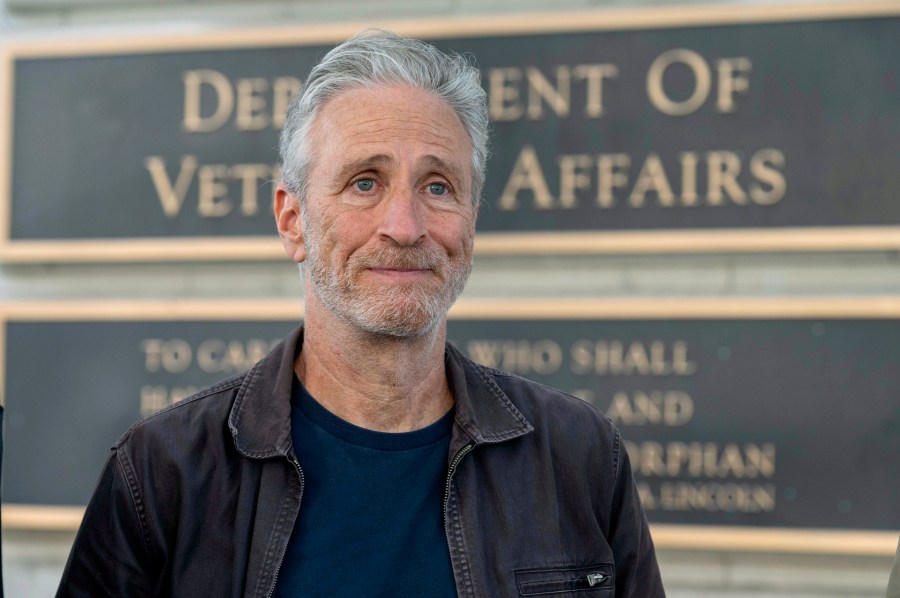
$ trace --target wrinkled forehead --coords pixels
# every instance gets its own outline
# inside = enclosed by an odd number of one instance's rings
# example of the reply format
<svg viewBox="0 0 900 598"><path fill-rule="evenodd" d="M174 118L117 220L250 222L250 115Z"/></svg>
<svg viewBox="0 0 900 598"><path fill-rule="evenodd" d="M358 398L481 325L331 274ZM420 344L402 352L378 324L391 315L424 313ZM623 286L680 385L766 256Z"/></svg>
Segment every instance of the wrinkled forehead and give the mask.
<svg viewBox="0 0 900 598"><path fill-rule="evenodd" d="M471 161L473 150L471 139L456 111L445 101L428 91L408 86L389 85L349 88L331 98L320 107L310 129L308 141L314 163L325 169L337 167L339 162L350 160L365 160L375 156L383 162L404 152L409 152L424 161L436 166L443 166L463 178L471 177Z"/></svg>
<svg viewBox="0 0 900 598"><path fill-rule="evenodd" d="M319 106L312 121L312 129L336 111L335 106L341 108L341 114L346 114L348 106L358 108L360 112L368 108L372 116L388 117L393 116L413 122L429 119L442 122L434 125L446 127L450 120L453 124L452 129L445 129L447 133L453 133L471 144L471 139L457 111L445 100L431 91L403 83L382 82L363 85L355 85L341 90L330 97ZM373 122L372 126L378 125Z"/></svg>

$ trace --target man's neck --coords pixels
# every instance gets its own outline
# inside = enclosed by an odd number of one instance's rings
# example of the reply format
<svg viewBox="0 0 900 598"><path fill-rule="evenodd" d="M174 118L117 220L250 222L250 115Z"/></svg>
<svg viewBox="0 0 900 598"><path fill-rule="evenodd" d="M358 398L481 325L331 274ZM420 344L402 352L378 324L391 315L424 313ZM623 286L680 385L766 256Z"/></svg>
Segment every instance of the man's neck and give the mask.
<svg viewBox="0 0 900 598"><path fill-rule="evenodd" d="M351 423L368 429L387 432L402 432L420 429L440 419L453 406L453 398L447 382L444 364L445 323L441 323L436 329L420 337L399 338L363 333L348 324L318 310L311 313L307 310L302 349L295 362L295 370L306 388L317 401L334 414Z"/></svg>

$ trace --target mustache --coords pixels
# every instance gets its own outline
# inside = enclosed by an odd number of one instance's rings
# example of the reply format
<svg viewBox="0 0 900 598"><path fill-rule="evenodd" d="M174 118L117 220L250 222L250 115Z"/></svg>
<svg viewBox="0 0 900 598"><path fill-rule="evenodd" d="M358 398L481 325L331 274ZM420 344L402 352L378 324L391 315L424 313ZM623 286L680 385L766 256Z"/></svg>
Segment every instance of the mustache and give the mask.
<svg viewBox="0 0 900 598"><path fill-rule="evenodd" d="M381 244L373 247L359 250L352 255L348 261L351 268L356 269L381 268L388 269L429 269L439 273L444 272L449 268L450 260L446 253L431 245L426 245L403 247L387 244Z"/></svg>

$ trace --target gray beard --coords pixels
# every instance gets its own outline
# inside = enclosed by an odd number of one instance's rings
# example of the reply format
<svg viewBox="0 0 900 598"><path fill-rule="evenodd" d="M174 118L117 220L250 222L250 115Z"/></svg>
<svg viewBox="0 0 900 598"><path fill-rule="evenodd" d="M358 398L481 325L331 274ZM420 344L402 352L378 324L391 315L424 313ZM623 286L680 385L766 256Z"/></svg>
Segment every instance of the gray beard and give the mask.
<svg viewBox="0 0 900 598"><path fill-rule="evenodd" d="M419 337L428 334L445 321L447 312L464 288L472 267L472 253L462 254L454 260L438 247L430 245L406 247L385 243L374 248L355 252L340 271L330 269L320 253L321 243L317 233L306 237L307 258L306 262L313 288L308 290L316 293L325 307L344 321L371 335L405 338ZM362 288L356 283L354 275L370 267L386 267L420 269L431 269L443 281L439 287L419 285L386 285L378 289ZM308 233L313 230L307 221L305 228Z"/></svg>

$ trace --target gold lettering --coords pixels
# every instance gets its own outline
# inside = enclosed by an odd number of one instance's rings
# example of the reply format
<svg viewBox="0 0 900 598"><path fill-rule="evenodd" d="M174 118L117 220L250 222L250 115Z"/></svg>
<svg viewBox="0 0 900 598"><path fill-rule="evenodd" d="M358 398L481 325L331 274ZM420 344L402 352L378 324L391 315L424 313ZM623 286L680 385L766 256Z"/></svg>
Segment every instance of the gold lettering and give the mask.
<svg viewBox="0 0 900 598"><path fill-rule="evenodd" d="M641 391L635 391L633 400L635 408L635 423L639 424L654 423L658 423L662 421L662 411L661 407L662 401L661 393L654 391L649 394Z"/></svg>
<svg viewBox="0 0 900 598"><path fill-rule="evenodd" d="M687 376L694 374L698 369L698 365L690 360L688 356L688 344L684 341L675 341L672 346L672 370L676 375Z"/></svg>
<svg viewBox="0 0 900 598"><path fill-rule="evenodd" d="M302 90L302 82L298 79L294 77L276 77L273 82L273 93L272 124L274 128L279 130L283 128L286 113L289 105L294 96Z"/></svg>
<svg viewBox="0 0 900 598"><path fill-rule="evenodd" d="M646 470L641 470L642 475L655 475L673 477L685 475L692 477L749 479L761 477L770 478L774 476L776 468L776 446L770 443L761 444L747 443L743 445L728 443L721 446L713 442L669 442L664 445L654 442L642 442L634 445L628 451L635 463L650 463ZM616 422L625 425L666 419L666 403L653 395L636 392L633 400L629 400L628 394L623 392L616 395L607 415ZM670 395L671 405L680 404L686 411L675 416L684 422L689 413L693 415L693 402L685 395L676 399L675 395Z"/></svg>
<svg viewBox="0 0 900 598"><path fill-rule="evenodd" d="M146 417L160 410L169 404L167 389L163 386L154 386L146 385L141 387L140 394L140 412L142 417Z"/></svg>
<svg viewBox="0 0 900 598"><path fill-rule="evenodd" d="M531 354L529 345L527 341L518 341L510 340L503 343L504 352L503 354L504 358L502 362L501 369L516 373L528 373L531 360Z"/></svg>
<svg viewBox="0 0 900 598"><path fill-rule="evenodd" d="M184 115L182 123L183 130L187 132L211 132L219 129L228 121L234 106L234 95L228 78L220 72L210 69L200 69L183 72L182 77L185 92L184 99ZM202 90L203 86L208 86L215 94L215 109L210 116L201 116L201 106Z"/></svg>
<svg viewBox="0 0 900 598"><path fill-rule="evenodd" d="M192 361L192 350L189 344L185 341L181 339L171 339L164 342L162 346L161 359L161 364L166 371L173 373L180 373L185 371L190 365Z"/></svg>
<svg viewBox="0 0 900 598"><path fill-rule="evenodd" d="M708 97L711 87L711 73L708 65L701 55L691 50L685 49L674 49L663 53L653 61L648 72L646 84L649 99L656 109L670 116L684 116L692 113L699 109ZM692 71L694 78L694 87L690 97L682 101L672 100L667 94L663 84L663 80L666 70L671 66L678 63L683 64Z"/></svg>
<svg viewBox="0 0 900 598"><path fill-rule="evenodd" d="M554 199L551 195L542 171L536 152L532 146L527 145L522 148L499 200L500 210L514 210L518 208L518 195L520 191L527 190L533 194L536 209L552 209L554 205Z"/></svg>
<svg viewBox="0 0 900 598"><path fill-rule="evenodd" d="M603 83L604 79L611 79L617 77L619 72L617 67L612 64L583 64L573 67L572 76L578 79L582 79L586 81L586 96L585 115L589 118L598 118L604 114L603 97Z"/></svg>
<svg viewBox="0 0 900 598"><path fill-rule="evenodd" d="M650 441L641 443L636 469L643 476L664 476L666 473L666 467L663 460L664 450L660 443Z"/></svg>
<svg viewBox="0 0 900 598"><path fill-rule="evenodd" d="M592 157L584 153L574 155L563 155L559 157L560 177L560 188L559 203L561 208L576 208L576 190L589 188L591 181L589 170L593 164Z"/></svg>
<svg viewBox="0 0 900 598"><path fill-rule="evenodd" d="M665 482L660 487L658 505L662 510L677 511L741 512L749 513L774 511L776 499L776 488L772 485L726 484L713 483L695 484L683 482Z"/></svg>
<svg viewBox="0 0 900 598"><path fill-rule="evenodd" d="M702 455L703 471L707 476L712 477L718 473L718 458L719 454L717 444L708 442L704 444Z"/></svg>
<svg viewBox="0 0 900 598"><path fill-rule="evenodd" d="M642 506L647 510L655 509L657 506L657 501L649 485L645 483L637 483L636 485Z"/></svg>
<svg viewBox="0 0 900 598"><path fill-rule="evenodd" d="M144 159L144 164L149 173L164 213L169 218L175 218L179 214L189 187L197 170L197 160L195 156L190 155L182 157L179 171L174 186L167 173L164 160L158 156L151 156Z"/></svg>
<svg viewBox="0 0 900 598"><path fill-rule="evenodd" d="M615 423L625 426L655 425L678 426L684 425L690 421L694 412L694 405L693 400L687 393L680 391L643 391L637 390L630 394L622 390L615 393L606 414ZM671 448L670 444L667 449Z"/></svg>
<svg viewBox="0 0 900 598"><path fill-rule="evenodd" d="M598 359L602 358L604 363L603 368L598 368L598 373L605 372L612 374L619 374L623 373L623 346L621 342L615 341L608 343L598 343Z"/></svg>
<svg viewBox="0 0 900 598"><path fill-rule="evenodd" d="M614 154L600 154L597 159L598 181L598 189L597 202L600 208L609 208L614 207L615 201L613 190L617 188L623 188L628 184L627 171L631 163L630 157L622 152Z"/></svg>
<svg viewBox="0 0 900 598"><path fill-rule="evenodd" d="M488 77L490 102L490 118L495 121L512 121L522 117L525 108L519 103L520 98L519 87L522 77L521 69L513 67L489 69Z"/></svg>
<svg viewBox="0 0 900 598"><path fill-rule="evenodd" d="M544 339L532 342L525 340L509 340L497 341L475 340L469 342L467 347L470 357L475 361L484 365L505 370L510 372L524 374L532 372L542 375L554 374L562 365L562 351L560 347L554 340Z"/></svg>
<svg viewBox="0 0 900 598"><path fill-rule="evenodd" d="M146 339L141 342L141 347L145 355L145 369L149 372L157 372L161 365L162 339Z"/></svg>
<svg viewBox="0 0 900 598"><path fill-rule="evenodd" d="M471 359L478 363L495 369L500 367L502 356L502 343L495 341L472 340L467 345L467 351Z"/></svg>
<svg viewBox="0 0 900 598"><path fill-rule="evenodd" d="M204 372L216 372L220 371L217 364L221 361L221 356L224 352L224 342L217 339L209 339L202 342L197 349L197 364Z"/></svg>
<svg viewBox="0 0 900 598"><path fill-rule="evenodd" d="M528 83L528 117L532 120L537 120L543 118L543 101L549 106L558 117L567 117L570 109L570 73L568 68L564 66L557 66L556 71L556 87L552 85L538 69L531 67L526 67L526 75Z"/></svg>
<svg viewBox="0 0 900 598"><path fill-rule="evenodd" d="M786 192L786 180L782 171L786 161L783 152L775 149L764 149L755 153L750 159L750 171L757 181L750 184L750 196L754 203L761 205L771 205L776 203L784 197ZM764 189L758 182L764 183L770 186L768 190Z"/></svg>
<svg viewBox="0 0 900 598"><path fill-rule="evenodd" d="M750 495L754 504L758 506L760 511L769 512L775 510L776 500L776 491L775 486L769 484L765 485L760 485L752 486Z"/></svg>
<svg viewBox="0 0 900 598"><path fill-rule="evenodd" d="M725 58L717 61L718 81L718 90L716 108L719 113L731 113L736 111L737 106L733 96L737 93L746 93L749 89L749 79L747 75L752 67L751 61L745 57Z"/></svg>
<svg viewBox="0 0 900 598"><path fill-rule="evenodd" d="M541 210L579 208L581 199L589 194L596 176L596 205L603 209L615 208L623 191L627 191L626 205L632 208L644 208L653 197L658 205L665 208L698 206L701 198L710 206L739 205L771 205L783 199L786 193L785 160L783 152L775 149L761 149L750 157L747 176L743 172L745 165L737 151L715 150L703 153L704 166L700 166L701 153L693 151L682 152L677 155L678 164L667 164L659 154L651 152L645 156L633 184L628 180L632 157L626 153L604 154L562 154L557 157L559 179L558 200L551 194L541 161L534 145L525 145L521 149L511 169L498 202L501 210L516 210L520 208L520 193L531 194L534 209ZM668 170L680 167L680 187L677 194ZM705 165L705 186L698 181ZM592 160L596 162L596 172L591 172ZM742 184L742 176L751 180Z"/></svg>
<svg viewBox="0 0 900 598"><path fill-rule="evenodd" d="M700 477L703 473L703 467L706 460L705 456L711 447L715 451L715 445L710 443L705 444L706 451L701 443L693 442L688 445L690 451L689 453L690 457L687 464L688 466L688 474L692 477Z"/></svg>
<svg viewBox="0 0 900 598"><path fill-rule="evenodd" d="M649 359L643 343L635 342L629 345L623 361L624 371L630 374L637 373L641 375L650 375Z"/></svg>
<svg viewBox="0 0 900 598"><path fill-rule="evenodd" d="M533 372L544 375L552 374L560 367L562 359L562 351L554 341L548 340L540 340L532 344L528 341L510 341L503 342L503 360L500 368L515 373L526 374Z"/></svg>
<svg viewBox="0 0 900 598"><path fill-rule="evenodd" d="M646 193L651 190L657 194L660 206L673 207L675 198L665 173L661 160L657 154L652 153L647 156L628 201L630 206L638 208L643 207Z"/></svg>
<svg viewBox="0 0 900 598"><path fill-rule="evenodd" d="M570 368L576 375L585 375L594 372L594 344L586 340L579 340L574 342L570 349L570 358L571 356Z"/></svg>
<svg viewBox="0 0 900 598"><path fill-rule="evenodd" d="M692 419L694 412L694 404L693 400L687 393L680 391L670 391L665 394L663 401L663 422L668 426L681 426L686 424Z"/></svg>
<svg viewBox="0 0 900 598"><path fill-rule="evenodd" d="M269 90L269 81L263 78L247 78L237 80L237 106L235 122L237 130L262 130L270 124L270 118L266 111L267 105L266 98L262 95Z"/></svg>
<svg viewBox="0 0 900 598"><path fill-rule="evenodd" d="M170 392L165 386L156 386L146 385L141 387L140 396L140 412L142 417L147 417L172 404L196 393L198 388L192 386L184 387L178 387L172 388Z"/></svg>
<svg viewBox="0 0 900 598"><path fill-rule="evenodd" d="M198 215L207 218L214 218L226 216L232 209L231 202L227 196L228 188L226 181L228 174L228 166L217 164L215 165L206 165L200 168L198 174L199 193L198 202Z"/></svg>
<svg viewBox="0 0 900 598"><path fill-rule="evenodd" d="M537 340L530 348L531 358L531 369L536 373L542 375L549 375L555 373L560 367L562 363L562 350L556 342L548 339Z"/></svg>
<svg viewBox="0 0 900 598"><path fill-rule="evenodd" d="M145 356L145 367L148 372L157 372L161 368L167 372L174 373L183 373L192 363L192 351L190 345L182 339L171 339L167 340L157 339L146 339L140 344Z"/></svg>
<svg viewBox="0 0 900 598"><path fill-rule="evenodd" d="M653 341L650 343L649 360L650 372L655 375L663 375L669 372L666 357L666 345L661 341Z"/></svg>
<svg viewBox="0 0 900 598"><path fill-rule="evenodd" d="M231 341L227 343L219 339L206 339L197 347L197 364L203 371L213 373L228 373L241 371L250 368L268 352L268 345L265 341L254 339L249 340L245 343L240 341Z"/></svg>
<svg viewBox="0 0 900 598"><path fill-rule="evenodd" d="M271 168L264 164L239 164L231 167L230 171L230 175L241 180L242 184L241 203L241 213L247 216L252 216L256 214L258 210L258 190L260 181L265 179L271 175Z"/></svg>
<svg viewBox="0 0 900 598"><path fill-rule="evenodd" d="M755 477L760 476L769 478L775 475L776 446L770 443L767 443L760 446L755 444L746 444L744 447L746 458L748 477Z"/></svg>
<svg viewBox="0 0 900 598"><path fill-rule="evenodd" d="M681 165L682 182L681 187L681 203L685 206L696 206L698 198L697 189L697 177L698 155L694 152L684 152L678 155Z"/></svg>
<svg viewBox="0 0 900 598"><path fill-rule="evenodd" d="M746 204L747 197L737 180L741 167L740 159L736 153L729 151L712 151L707 154L708 182L707 198L710 205L718 206L722 205L726 194L736 203L742 205Z"/></svg>
<svg viewBox="0 0 900 598"><path fill-rule="evenodd" d="M682 376L694 375L698 368L697 363L691 361L688 351L688 344L682 340L672 341L670 346L666 341L654 340L648 343L634 342L625 347L622 342L601 340L596 341L576 340L570 348L571 369L575 374L584 375L590 373L601 375L647 375L662 376L672 374Z"/></svg>
<svg viewBox="0 0 900 598"><path fill-rule="evenodd" d="M746 477L746 472L742 455L740 448L733 444L728 444L722 450L718 465L718 475L725 477L729 476L742 477Z"/></svg>
<svg viewBox="0 0 900 598"><path fill-rule="evenodd" d="M627 393L620 391L615 394L607 411L606 414L615 424L631 425L634 420L634 413Z"/></svg>
<svg viewBox="0 0 900 598"><path fill-rule="evenodd" d="M685 442L669 442L666 447L666 468L667 474L671 477L677 477L681 472L683 467L691 462L692 456L692 450Z"/></svg>
<svg viewBox="0 0 900 598"><path fill-rule="evenodd" d="M501 363L501 369L512 372L517 372L526 373L528 369L526 364L528 363L529 359L527 344L510 340L503 342L503 359Z"/></svg>

